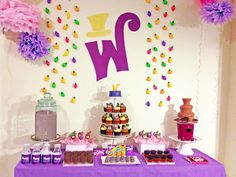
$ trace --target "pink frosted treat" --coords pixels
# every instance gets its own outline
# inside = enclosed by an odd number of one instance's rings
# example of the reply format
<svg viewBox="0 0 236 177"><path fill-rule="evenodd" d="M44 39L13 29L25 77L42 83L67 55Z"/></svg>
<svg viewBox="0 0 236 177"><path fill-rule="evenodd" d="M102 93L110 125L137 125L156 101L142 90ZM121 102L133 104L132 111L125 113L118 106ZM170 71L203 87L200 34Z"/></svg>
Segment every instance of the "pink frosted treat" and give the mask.
<svg viewBox="0 0 236 177"><path fill-rule="evenodd" d="M40 21L40 13L38 9L20 0L0 0L0 28L1 28L5 31L9 30L13 32L36 32L39 27Z"/></svg>

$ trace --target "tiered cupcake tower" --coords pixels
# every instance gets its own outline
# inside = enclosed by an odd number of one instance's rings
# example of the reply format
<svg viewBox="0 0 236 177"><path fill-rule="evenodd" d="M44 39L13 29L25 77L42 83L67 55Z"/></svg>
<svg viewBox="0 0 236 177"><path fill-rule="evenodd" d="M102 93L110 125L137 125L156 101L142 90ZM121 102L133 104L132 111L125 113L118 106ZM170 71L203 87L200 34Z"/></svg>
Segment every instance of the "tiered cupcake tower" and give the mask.
<svg viewBox="0 0 236 177"><path fill-rule="evenodd" d="M100 135L107 138L125 138L129 137L131 133L131 129L129 126L129 118L127 114L126 113L126 106L122 103L118 102L118 98L122 98L121 91L117 89L119 85L120 84L115 84L117 85L112 85L113 88L112 91L109 91L109 97L112 98L113 102L114 103L106 103L106 105L104 105L104 114L102 117L102 124L100 130Z"/></svg>

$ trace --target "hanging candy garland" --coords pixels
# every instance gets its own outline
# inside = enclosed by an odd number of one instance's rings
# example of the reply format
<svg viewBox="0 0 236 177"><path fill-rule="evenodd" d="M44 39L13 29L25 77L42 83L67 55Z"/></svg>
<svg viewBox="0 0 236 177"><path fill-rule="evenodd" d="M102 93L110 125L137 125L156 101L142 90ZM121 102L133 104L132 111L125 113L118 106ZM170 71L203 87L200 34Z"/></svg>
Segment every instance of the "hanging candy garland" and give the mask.
<svg viewBox="0 0 236 177"><path fill-rule="evenodd" d="M54 37L54 39L48 38L49 41L53 43L54 53L54 57L50 63L49 61L44 65L49 66L49 69L53 75L54 80L50 80L50 74L46 74L43 81L48 82L48 89L52 88L52 92L56 92L58 96L67 99L72 103L78 102L76 96L68 97L67 90L72 89L76 92L79 84L75 81L78 80L77 76L76 65L78 59L72 56L73 52L72 50L76 51L80 47L77 43L79 36L77 32L71 29L75 29L73 25L80 26L80 21L74 17L78 11L80 12L79 6L75 5L73 9L75 11L75 15L71 13L72 9L67 8L67 6L64 6L56 1L46 0L47 4L44 10L46 16L49 20L45 23L49 31L50 30ZM56 19L50 15L51 12L57 13ZM65 73L69 71L71 78ZM46 87L42 87L46 89L41 89L42 92L47 90ZM66 68L72 68L72 71L68 69ZM56 80L60 80L57 84ZM78 29L78 27L75 28Z"/></svg>
<svg viewBox="0 0 236 177"><path fill-rule="evenodd" d="M219 24L223 24L228 21L232 19L234 11L234 7L233 6L229 1L225 0L224 0L220 2L212 0L201 0L202 4L201 11L200 13L203 20L209 23Z"/></svg>
<svg viewBox="0 0 236 177"><path fill-rule="evenodd" d="M149 8L146 15L148 20L147 24L147 28L150 30L149 35L146 39L147 44L148 48L146 52L148 56L146 62L145 60L145 65L149 74L146 77L147 84L148 86L145 91L148 99L144 104L149 107L150 105L162 107L167 102L171 101L171 97L169 94L172 87L171 80L171 76L173 72L171 68L172 62L172 57L170 56L175 47L172 44L172 39L174 38L174 34L171 31L175 25L175 20L173 19L174 13L176 9L175 5L174 5L167 0L163 0L162 3L157 3L150 0L145 0ZM157 100L153 100L157 103L151 104L150 98L154 98Z"/></svg>

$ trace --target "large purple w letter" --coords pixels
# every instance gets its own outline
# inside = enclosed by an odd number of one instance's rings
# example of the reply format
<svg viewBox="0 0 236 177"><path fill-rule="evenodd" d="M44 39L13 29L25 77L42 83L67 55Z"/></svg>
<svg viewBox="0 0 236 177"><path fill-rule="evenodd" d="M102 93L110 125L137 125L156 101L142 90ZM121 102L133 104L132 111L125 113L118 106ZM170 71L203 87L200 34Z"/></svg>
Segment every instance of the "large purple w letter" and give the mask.
<svg viewBox="0 0 236 177"><path fill-rule="evenodd" d="M131 31L137 31L140 27L140 21L137 15L129 12L121 15L119 17L116 23L115 27L115 31L116 47L114 45L111 40L102 40L102 44L103 48L102 54L99 53L98 45L96 41L87 43L85 44L92 60L96 73L97 81L107 77L107 73L109 61L112 58L115 64L117 72L129 70L126 52L125 46L124 35L124 28L126 21L129 21L128 26Z"/></svg>

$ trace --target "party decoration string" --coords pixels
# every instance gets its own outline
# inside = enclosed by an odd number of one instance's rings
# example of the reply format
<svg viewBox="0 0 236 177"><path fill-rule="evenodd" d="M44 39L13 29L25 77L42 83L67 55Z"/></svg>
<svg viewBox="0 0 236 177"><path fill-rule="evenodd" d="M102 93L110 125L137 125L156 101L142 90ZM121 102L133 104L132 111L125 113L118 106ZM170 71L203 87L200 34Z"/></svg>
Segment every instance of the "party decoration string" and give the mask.
<svg viewBox="0 0 236 177"><path fill-rule="evenodd" d="M145 62L145 66L147 71L146 79L147 85L145 92L147 96L147 99L145 103L147 107L155 106L156 107L162 107L171 101L171 97L170 90L173 86L171 81L173 72L172 65L173 60L171 55L174 50L174 46L172 45L174 37L173 30L176 24L176 22L173 17L176 10L176 6L171 2L167 0L163 0L158 2L154 1L144 0L147 4L148 9L146 14L147 18L147 27L148 35L146 38L147 45L148 47L146 51L147 57ZM151 103L153 100L153 104Z"/></svg>
<svg viewBox="0 0 236 177"><path fill-rule="evenodd" d="M75 31L80 26L80 22L77 15L81 10L76 2L72 2L72 1L64 3L63 4L57 1L46 0L45 6L43 9L44 14L48 20L46 23L46 25L51 32L54 37L53 39L49 38L48 39L53 45L54 54L53 58L46 63L45 64L49 69L47 74L44 74L44 80L46 85L41 90L41 92L45 92L45 90L52 92L54 97L58 97L74 104L77 103L77 98L79 85L77 81L78 79L78 74L77 67L78 59L73 56L79 48L80 46L78 42L79 35L77 30ZM76 3L72 7L65 3ZM53 16L50 14L56 14L56 19L54 15ZM72 98L68 96L72 93ZM75 55L79 57L79 53Z"/></svg>

